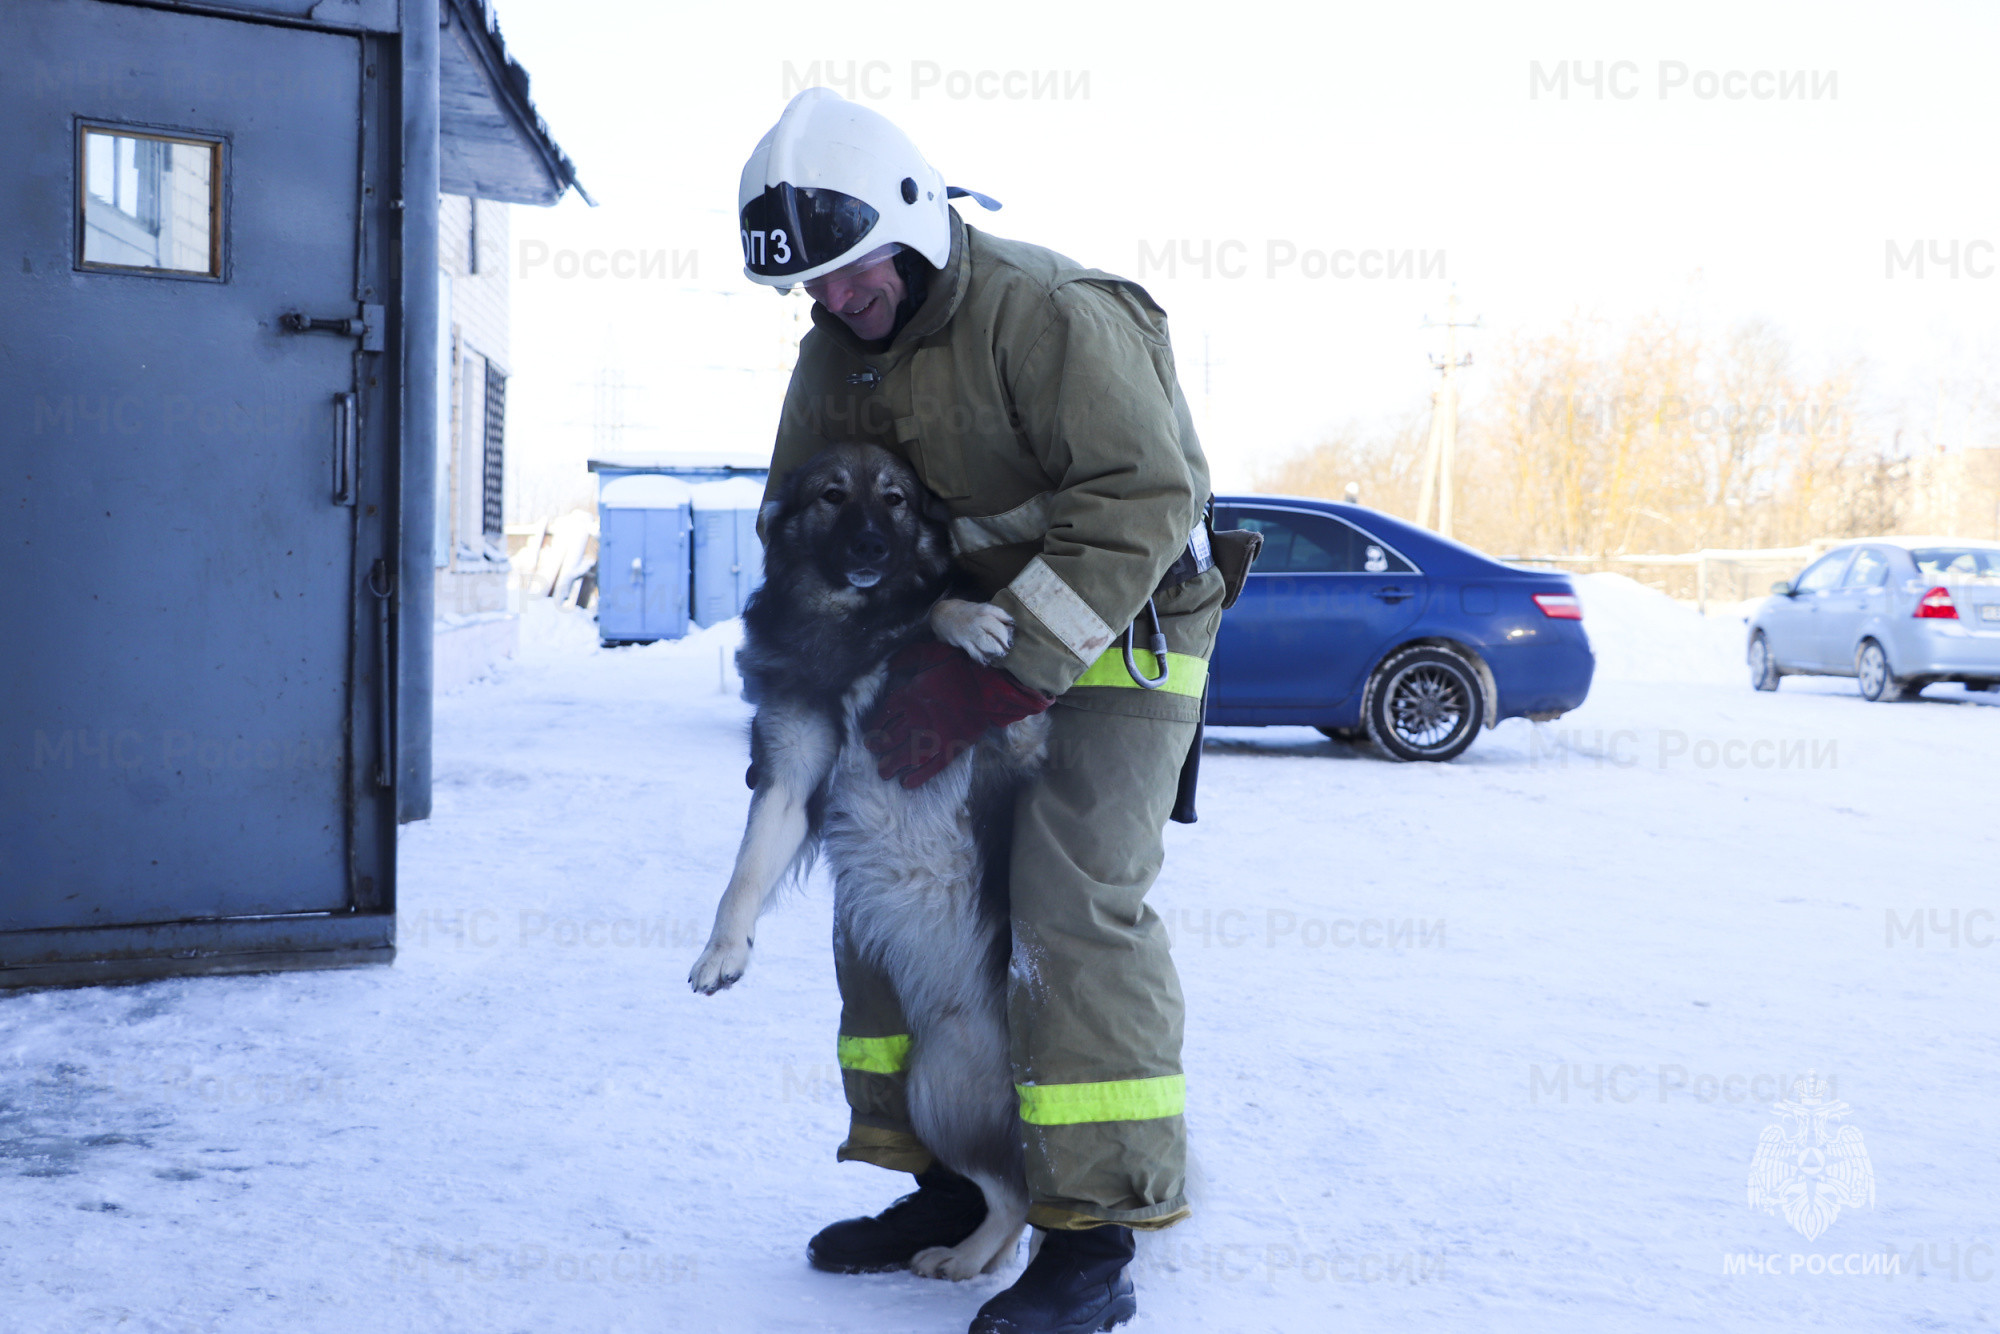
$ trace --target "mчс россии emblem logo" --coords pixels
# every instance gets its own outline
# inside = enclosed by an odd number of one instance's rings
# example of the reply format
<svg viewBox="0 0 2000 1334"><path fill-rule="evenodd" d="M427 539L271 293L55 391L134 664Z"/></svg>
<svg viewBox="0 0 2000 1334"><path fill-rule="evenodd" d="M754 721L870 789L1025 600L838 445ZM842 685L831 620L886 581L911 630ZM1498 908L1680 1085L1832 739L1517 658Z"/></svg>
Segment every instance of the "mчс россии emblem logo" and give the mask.
<svg viewBox="0 0 2000 1334"><path fill-rule="evenodd" d="M1762 1132L1748 1178L1748 1203L1769 1213L1776 1211L1810 1243L1836 1221L1842 1208L1866 1208L1874 1204L1874 1173L1858 1128L1829 1124L1849 1114L1849 1105L1833 1098L1831 1086L1811 1072L1792 1086L1791 1096L1772 1105L1782 1124L1767 1126Z"/></svg>

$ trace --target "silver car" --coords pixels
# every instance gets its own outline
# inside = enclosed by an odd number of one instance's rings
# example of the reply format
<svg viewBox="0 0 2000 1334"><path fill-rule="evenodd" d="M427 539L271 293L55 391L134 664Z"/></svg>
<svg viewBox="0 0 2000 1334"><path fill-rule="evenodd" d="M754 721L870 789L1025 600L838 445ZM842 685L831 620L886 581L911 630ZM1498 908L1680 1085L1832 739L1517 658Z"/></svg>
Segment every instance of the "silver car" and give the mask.
<svg viewBox="0 0 2000 1334"><path fill-rule="evenodd" d="M1834 547L1791 581L1778 583L1750 621L1748 659L1754 687L1774 691L1785 675L1855 676L1862 696L1872 701L1902 700L1935 683L1955 680L1977 689L2000 690L2000 541L1895 537L1860 540Z"/></svg>

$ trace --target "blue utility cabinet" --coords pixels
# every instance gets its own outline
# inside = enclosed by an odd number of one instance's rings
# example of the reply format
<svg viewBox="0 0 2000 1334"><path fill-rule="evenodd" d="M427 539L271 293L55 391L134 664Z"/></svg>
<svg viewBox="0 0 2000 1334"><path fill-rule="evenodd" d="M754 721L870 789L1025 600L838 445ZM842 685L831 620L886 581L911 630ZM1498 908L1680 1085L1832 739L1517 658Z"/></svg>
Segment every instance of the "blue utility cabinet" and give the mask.
<svg viewBox="0 0 2000 1334"><path fill-rule="evenodd" d="M690 615L691 487L675 478L657 474L636 474L602 480L599 501L599 638L606 643L647 642L685 636Z"/></svg>
<svg viewBox="0 0 2000 1334"><path fill-rule="evenodd" d="M762 545L757 536L756 520L763 493L763 483L743 476L727 480L703 483L692 488L694 621L704 628L740 615L750 595L762 580Z"/></svg>

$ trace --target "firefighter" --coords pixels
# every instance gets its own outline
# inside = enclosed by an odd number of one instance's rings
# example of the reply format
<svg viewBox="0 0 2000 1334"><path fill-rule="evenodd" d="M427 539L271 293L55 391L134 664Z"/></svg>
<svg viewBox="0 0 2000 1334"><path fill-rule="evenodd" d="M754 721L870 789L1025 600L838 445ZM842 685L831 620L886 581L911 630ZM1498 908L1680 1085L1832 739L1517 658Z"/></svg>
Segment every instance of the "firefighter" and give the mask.
<svg viewBox="0 0 2000 1334"><path fill-rule="evenodd" d="M948 509L957 563L1014 622L1012 648L990 669L961 657L950 672L920 674L885 710L892 719L916 709L949 753L983 733L987 716L960 700L1017 696L1021 713L1046 706L1052 721L1047 771L1018 800L1011 856L1010 1044L1039 1250L1018 1281L983 1306L972 1331L1104 1330L1131 1317L1134 1229L1161 1229L1187 1217L1181 994L1162 921L1144 900L1164 861L1162 833L1197 738L1207 669L1226 592L1205 538L1208 469L1177 381L1164 313L1138 284L967 225L946 201L957 195L889 120L820 87L795 97L746 163L738 200L748 278L784 290L801 283L816 301L780 417L767 499L787 472L833 439L873 441L905 458ZM918 1189L879 1215L832 1224L810 1242L811 1263L841 1273L904 1267L918 1250L960 1242L985 1214L980 1190L935 1162L908 1125L897 1053L907 1028L886 980L836 942L843 1078L852 1124L837 1156L916 1174ZM927 758L892 726L880 745L884 778L923 779ZM1139 619L1139 646L1163 634L1165 658L1126 653L1125 630Z"/></svg>

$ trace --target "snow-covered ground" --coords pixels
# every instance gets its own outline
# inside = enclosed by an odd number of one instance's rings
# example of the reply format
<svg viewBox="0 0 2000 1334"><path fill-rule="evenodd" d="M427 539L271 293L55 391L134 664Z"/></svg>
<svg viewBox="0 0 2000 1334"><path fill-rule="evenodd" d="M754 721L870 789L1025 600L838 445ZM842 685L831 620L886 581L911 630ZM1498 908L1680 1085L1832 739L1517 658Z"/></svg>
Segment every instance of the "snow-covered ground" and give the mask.
<svg viewBox="0 0 2000 1334"><path fill-rule="evenodd" d="M1999 1319L2000 1169L1993 1146L2000 970L1995 934L2000 697L1942 688L1909 705L1867 705L1848 682L1788 680L1775 696L1747 688L1738 622L1698 616L1615 576L1582 581L1603 671L1587 706L1554 724L1505 723L1450 766L1396 765L1302 729L1217 729L1204 766L1200 824L1173 828L1155 903L1173 926L1188 1003L1189 1124L1202 1168L1196 1218L1142 1251L1140 1331L1968 1329ZM831 1278L804 1266L802 1243L824 1221L881 1207L909 1180L831 1158L841 1132L826 888L816 883L765 921L746 981L714 998L684 985L741 831L746 710L724 668L732 626L650 648L598 652L586 622L539 616L519 662L438 704L435 818L403 832L401 954L393 969L180 981L0 998L0 1328L9 1331L954 1331L1008 1275L958 1286L901 1275ZM1873 1206L1847 1209L1814 1241L1746 1201L1746 1178L1772 1103L1810 1070L1833 1081L1873 1165ZM1852 1274L1889 1254L1902 1272Z"/></svg>

